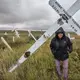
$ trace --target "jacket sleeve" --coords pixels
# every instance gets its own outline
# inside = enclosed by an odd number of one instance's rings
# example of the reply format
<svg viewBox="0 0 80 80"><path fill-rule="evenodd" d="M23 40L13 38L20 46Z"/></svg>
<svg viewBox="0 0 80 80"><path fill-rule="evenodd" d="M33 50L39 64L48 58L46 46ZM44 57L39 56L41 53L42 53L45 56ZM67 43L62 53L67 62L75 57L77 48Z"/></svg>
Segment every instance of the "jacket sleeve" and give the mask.
<svg viewBox="0 0 80 80"><path fill-rule="evenodd" d="M54 39L52 39L50 45L51 52L53 53L57 52L55 50L54 43Z"/></svg>
<svg viewBox="0 0 80 80"><path fill-rule="evenodd" d="M73 50L73 48L71 40L68 38L67 47L68 45L67 49L70 54Z"/></svg>

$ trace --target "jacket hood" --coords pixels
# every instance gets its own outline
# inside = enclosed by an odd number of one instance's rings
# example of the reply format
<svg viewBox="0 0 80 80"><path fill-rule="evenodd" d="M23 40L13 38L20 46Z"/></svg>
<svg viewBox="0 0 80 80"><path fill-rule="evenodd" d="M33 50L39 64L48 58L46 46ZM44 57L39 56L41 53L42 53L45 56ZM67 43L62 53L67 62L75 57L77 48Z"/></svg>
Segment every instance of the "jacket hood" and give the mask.
<svg viewBox="0 0 80 80"><path fill-rule="evenodd" d="M57 38L58 36L58 34L61 33L63 34L63 37L65 37L65 32L63 28L61 27L55 32Z"/></svg>

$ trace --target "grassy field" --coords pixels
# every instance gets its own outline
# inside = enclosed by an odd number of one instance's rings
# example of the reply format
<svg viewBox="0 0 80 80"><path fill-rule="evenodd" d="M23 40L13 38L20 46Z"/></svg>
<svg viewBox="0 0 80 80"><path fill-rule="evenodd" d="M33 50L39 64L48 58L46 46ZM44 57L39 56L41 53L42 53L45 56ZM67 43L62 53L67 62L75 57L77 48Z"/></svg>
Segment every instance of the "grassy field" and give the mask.
<svg viewBox="0 0 80 80"><path fill-rule="evenodd" d="M9 73L8 70L10 66L14 63L16 63L16 62L25 51L26 50L34 43L34 40L30 37L28 37L28 33L24 32L19 33L21 34L21 38L20 39L16 38L15 41L15 43L12 42L12 35L14 35L9 32L8 34L11 34L11 36L4 36L4 37L6 40L10 45L14 51L15 52L10 52L8 48L3 44L1 40L0 41L0 80L58 80L56 73L55 66L54 58L50 50L49 46L51 38L36 51L35 54L34 54L27 59L27 61L26 61L18 68L12 73ZM69 80L80 80L80 40L79 38L75 40L73 40L73 46L74 50L73 51L70 55L69 62ZM38 32L33 32L33 33L37 38L41 36L42 33ZM0 32L1 36L3 35L2 31L1 33ZM77 36L73 34L72 34L72 36Z"/></svg>

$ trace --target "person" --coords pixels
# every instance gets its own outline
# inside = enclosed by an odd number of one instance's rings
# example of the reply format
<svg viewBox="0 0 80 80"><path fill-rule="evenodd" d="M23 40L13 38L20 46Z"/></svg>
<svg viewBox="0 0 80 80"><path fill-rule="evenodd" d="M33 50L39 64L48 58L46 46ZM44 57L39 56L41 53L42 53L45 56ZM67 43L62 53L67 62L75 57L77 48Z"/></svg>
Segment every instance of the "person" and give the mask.
<svg viewBox="0 0 80 80"><path fill-rule="evenodd" d="M61 69L60 65L61 67L61 63L62 63L63 69L63 74L64 80L68 80L68 63L69 53L73 52L72 51L72 43L69 38L65 35L65 32L61 26L55 33L55 37L51 40L50 47L51 51L54 56L56 65L56 69L59 80L61 80L62 76Z"/></svg>

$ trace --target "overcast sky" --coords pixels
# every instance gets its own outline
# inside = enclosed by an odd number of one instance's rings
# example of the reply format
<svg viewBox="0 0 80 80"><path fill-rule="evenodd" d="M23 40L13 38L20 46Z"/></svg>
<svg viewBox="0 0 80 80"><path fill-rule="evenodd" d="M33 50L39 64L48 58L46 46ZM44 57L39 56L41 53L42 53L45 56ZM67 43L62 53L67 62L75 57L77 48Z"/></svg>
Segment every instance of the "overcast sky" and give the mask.
<svg viewBox="0 0 80 80"><path fill-rule="evenodd" d="M16 27L20 28L24 28L23 27L27 29L47 29L51 26L52 26L55 21L59 18L59 15L49 6L48 1L50 0L0 0L0 24L11 24L11 25L7 27L13 27L13 26L15 27L15 25L12 25L16 23L17 23L18 27L17 25ZM57 0L66 10L77 0ZM80 19L79 17L80 11L76 13L78 14L74 16L77 21ZM1 25L0 27L2 27Z"/></svg>

